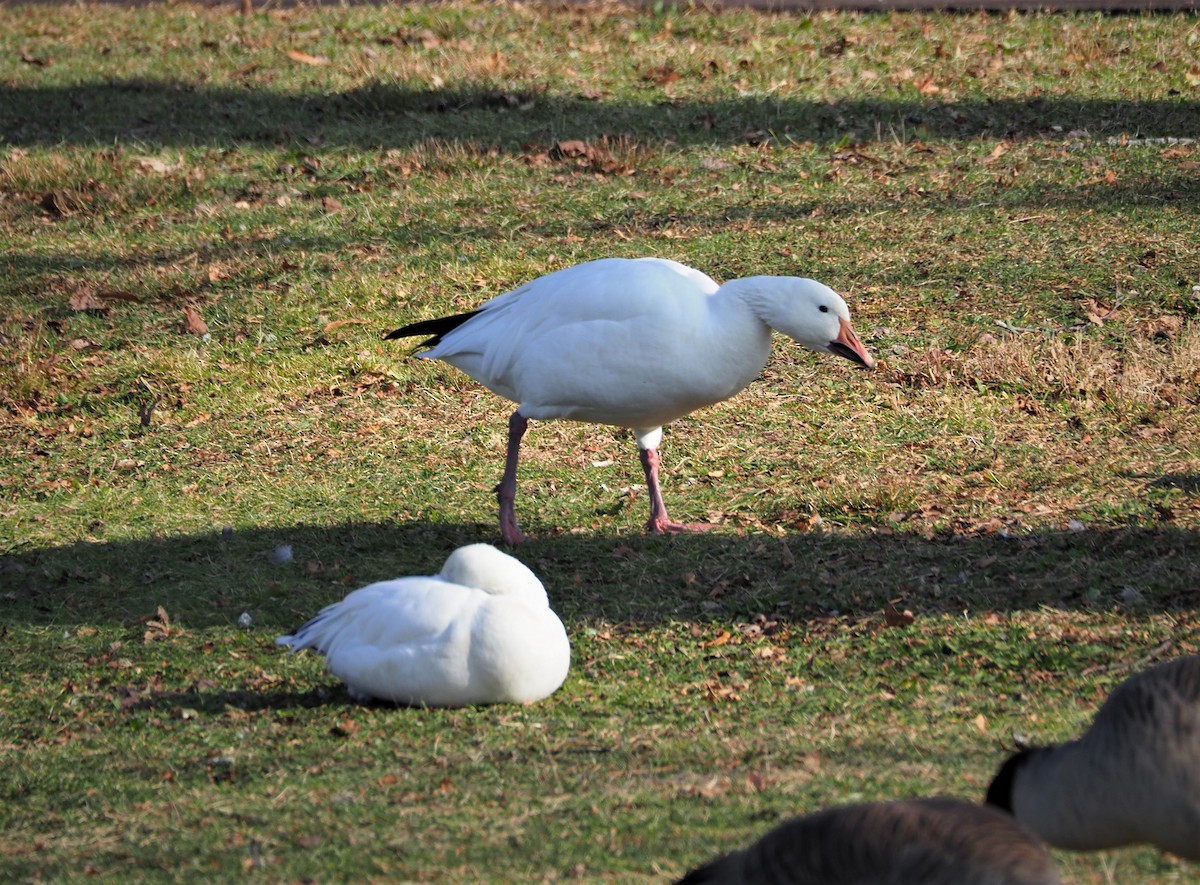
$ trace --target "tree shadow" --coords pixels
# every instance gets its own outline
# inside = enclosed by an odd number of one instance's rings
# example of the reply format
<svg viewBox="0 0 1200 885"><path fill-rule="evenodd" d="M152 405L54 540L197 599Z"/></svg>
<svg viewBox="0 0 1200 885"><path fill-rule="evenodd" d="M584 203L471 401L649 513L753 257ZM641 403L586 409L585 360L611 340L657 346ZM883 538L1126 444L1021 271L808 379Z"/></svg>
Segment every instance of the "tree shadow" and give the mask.
<svg viewBox="0 0 1200 885"><path fill-rule="evenodd" d="M1200 474L1184 473L1151 474L1122 472L1120 475L1127 478L1148 480L1146 488L1157 489L1178 489L1189 495L1200 495Z"/></svg>
<svg viewBox="0 0 1200 885"><path fill-rule="evenodd" d="M778 535L721 528L704 535L576 534L533 523L527 526L532 538L516 552L545 582L554 607L568 624L748 620L761 613L797 622L839 616L877 616L892 598L924 615L948 612L1034 610L1042 606L1086 610L1121 606L1128 587L1153 611L1193 610L1200 606L1200 531L1167 525L1084 531L925 535L884 526L872 531L807 532ZM122 626L138 634L160 606L188 630L235 626L245 614L256 632L274 638L360 585L400 575L435 573L453 548L478 541L499 544L494 525L416 522L270 528L106 542L87 542L14 552L0 558L0 597L8 624Z"/></svg>
<svg viewBox="0 0 1200 885"><path fill-rule="evenodd" d="M383 82L341 92L296 92L204 86L186 82L137 78L66 86L0 86L0 128L10 146L36 146L138 144L149 150L188 147L232 148L240 144L277 145L315 154L332 150L408 148L429 142L490 146L502 151L520 151L531 143L549 146L558 138L587 139L614 136L686 146L758 142L768 139L825 144L918 136L929 139L975 139L983 137L1062 140L1075 130L1092 138L1200 138L1200 102L1181 98L1136 100L1090 99L1054 96L936 101L915 96L911 99L847 99L832 101L747 97L653 101L593 100L580 94L555 94L535 87L523 92L485 85L456 89Z"/></svg>
<svg viewBox="0 0 1200 885"><path fill-rule="evenodd" d="M336 269L336 255L364 242L382 243L389 254L445 242L483 246L512 238L511 229L482 212L464 212L453 218L410 218L400 225L359 224L350 212L340 233L316 235L294 228L277 236L234 237L173 250L158 248L141 255L88 251L83 247L29 251L12 250L4 257L9 286L43 285L49 276L99 274L145 266L169 266L189 262L241 261L257 268L253 276L239 276L238 287L269 286L288 273L281 256L306 254L306 271ZM898 209L906 197L882 195L872 199L836 194L801 201L783 194L766 203L729 193L665 209L645 210L636 205L620 205L607 217L575 217L557 211L523 221L522 234L547 243L570 237L609 239L620 236L632 225L648 234L680 228L715 230L743 221L806 224L818 212L824 219L869 216ZM1115 181L1074 182L1065 180L1049 187L1044 181L1013 182L923 194L919 201L926 210L946 213L987 203L1000 211L1029 214L1075 208L1089 210L1099 207L1172 207L1175 212L1200 215L1200 178L1179 167L1165 166L1151 172L1131 173Z"/></svg>

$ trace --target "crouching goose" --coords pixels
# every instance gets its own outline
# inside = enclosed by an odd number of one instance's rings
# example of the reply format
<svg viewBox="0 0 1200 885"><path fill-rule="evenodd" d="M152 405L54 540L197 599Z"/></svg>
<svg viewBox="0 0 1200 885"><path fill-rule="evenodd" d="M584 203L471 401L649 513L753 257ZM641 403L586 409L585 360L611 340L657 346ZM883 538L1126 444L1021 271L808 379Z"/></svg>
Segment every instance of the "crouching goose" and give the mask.
<svg viewBox="0 0 1200 885"><path fill-rule="evenodd" d="M275 643L293 646L293 652L310 648L325 656L329 670L346 684L350 696L361 701L373 698L401 704L450 707L507 702L528 703L548 697L563 683L569 669L569 643L563 624L550 607L543 584L525 565L487 544L474 544L454 550L437 576L402 578L370 584L325 608L310 621Z"/></svg>
<svg viewBox="0 0 1200 885"><path fill-rule="evenodd" d="M1200 655L1189 655L1153 667L1121 683L1101 707L1089 729L1080 738L1060 746L1024 749L1005 760L989 787L985 801L1009 812L1051 845L1067 849L1092 850L1146 842L1188 859L1200 861Z"/></svg>
<svg viewBox="0 0 1200 885"><path fill-rule="evenodd" d="M829 809L785 822L746 849L721 857L683 877L678 885L955 885L1057 885L1061 881L1050 857L1039 840L1009 816L991 809L951 798L929 798L852 805Z"/></svg>
<svg viewBox="0 0 1200 885"><path fill-rule="evenodd" d="M539 277L466 313L409 324L386 335L387 340L426 334L419 357L444 360L518 406L510 419L505 471L497 490L502 538L511 545L524 539L514 512L519 446L530 419L571 419L632 428L635 434L652 509L647 529L655 533L702 529L671 521L661 497L658 450L664 424L735 395L760 374L770 354L773 328L813 350L844 357L868 369L875 361L853 331L846 302L830 288L812 279L758 275L719 285L704 273L668 259L606 259L588 262Z"/></svg>

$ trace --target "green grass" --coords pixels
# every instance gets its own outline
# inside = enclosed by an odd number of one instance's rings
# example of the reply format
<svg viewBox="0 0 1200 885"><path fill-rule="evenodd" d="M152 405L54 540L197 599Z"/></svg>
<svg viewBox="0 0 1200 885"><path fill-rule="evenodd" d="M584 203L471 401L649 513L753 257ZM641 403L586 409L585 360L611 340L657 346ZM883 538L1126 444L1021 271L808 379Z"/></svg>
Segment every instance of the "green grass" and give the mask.
<svg viewBox="0 0 1200 885"><path fill-rule="evenodd" d="M661 882L795 814L847 801L940 793L978 799L1016 731L1043 742L1073 737L1128 669L1200 648L1200 263L1195 246L1200 214L1200 24L1195 16L781 14L450 4L308 10L25 6L0 8L0 637L0 878L13 881L140 880ZM354 706L314 657L284 655L272 638L361 583L435 569L457 544L498 540L493 500L510 406L445 366L417 362L379 334L403 322L468 308L535 275L598 256L644 254L679 258L722 279L761 272L812 275L842 291L881 367L871 375L781 345L761 380L736 398L671 425L663 447L665 493L674 517L715 523L708 536L643 537L647 505L630 434L593 425L537 424L526 438L518 512L531 539L518 554L542 576L573 640L572 674L557 695L533 707L427 711ZM1200 882L1198 870L1137 847L1095 855L1057 854L1068 882ZM911 627L886 628L882 610L890 600L916 616ZM271 562L278 545L292 544L294 562Z"/></svg>

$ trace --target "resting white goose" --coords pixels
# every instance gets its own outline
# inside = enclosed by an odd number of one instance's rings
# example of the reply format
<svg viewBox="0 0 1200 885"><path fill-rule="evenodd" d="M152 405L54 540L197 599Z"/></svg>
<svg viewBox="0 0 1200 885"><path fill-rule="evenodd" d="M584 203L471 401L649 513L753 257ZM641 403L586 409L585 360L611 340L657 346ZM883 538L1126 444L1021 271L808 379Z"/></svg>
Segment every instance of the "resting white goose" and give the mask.
<svg viewBox="0 0 1200 885"><path fill-rule="evenodd" d="M830 809L784 822L748 848L717 859L685 876L678 885L926 885L1058 885L1061 880L1042 842L1011 818L994 810L955 799L931 798L851 805Z"/></svg>
<svg viewBox="0 0 1200 885"><path fill-rule="evenodd" d="M373 698L406 705L451 707L508 702L529 703L549 696L562 685L569 668L570 646L563 624L550 607L544 586L525 565L487 544L474 544L454 550L437 576L401 578L367 585L328 607L291 634L279 637L276 643L293 646L293 652L310 647L326 657L329 670L343 681L353 699L363 701Z"/></svg>
<svg viewBox="0 0 1200 885"><path fill-rule="evenodd" d="M719 285L704 273L668 259L608 259L588 262L539 277L466 313L413 323L385 335L389 339L425 335L423 358L442 359L519 406L510 419L505 473L497 489L502 539L513 545L524 539L514 512L519 446L530 419L571 419L632 428L637 441L652 509L647 529L656 533L702 529L671 521L661 496L657 452L664 425L697 409L730 398L757 377L768 361L774 328L810 349L844 357L868 369L875 361L853 331L846 303L835 291L812 279L758 275Z"/></svg>
<svg viewBox="0 0 1200 885"><path fill-rule="evenodd" d="M1189 655L1164 663L1131 677L1116 688L1102 706L1089 729L1079 739L1056 747L1029 748L1013 755L1002 765L987 792L986 802L1009 812L1050 844L1064 849L1093 850L1147 842L1191 860L1200 861L1200 655Z"/></svg>

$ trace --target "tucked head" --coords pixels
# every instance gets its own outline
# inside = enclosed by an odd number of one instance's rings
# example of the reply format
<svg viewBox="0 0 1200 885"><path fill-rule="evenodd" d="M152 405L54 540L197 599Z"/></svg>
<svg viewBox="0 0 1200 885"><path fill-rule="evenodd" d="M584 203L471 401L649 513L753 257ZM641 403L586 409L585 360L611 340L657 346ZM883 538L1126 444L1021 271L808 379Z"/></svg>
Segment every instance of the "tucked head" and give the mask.
<svg viewBox="0 0 1200 885"><path fill-rule="evenodd" d="M549 603L542 583L535 574L521 562L490 545L479 543L458 548L447 559L439 575L445 581L482 590L493 595L533 595Z"/></svg>

